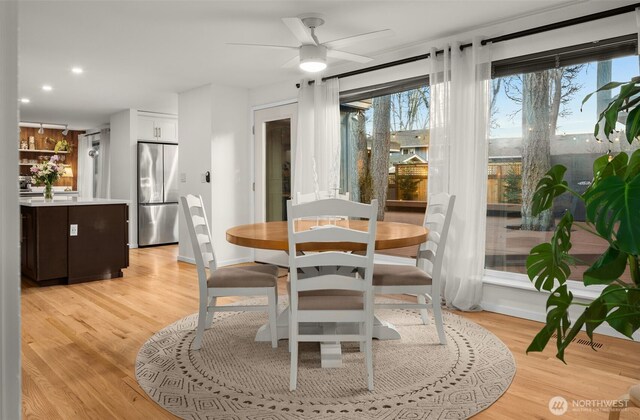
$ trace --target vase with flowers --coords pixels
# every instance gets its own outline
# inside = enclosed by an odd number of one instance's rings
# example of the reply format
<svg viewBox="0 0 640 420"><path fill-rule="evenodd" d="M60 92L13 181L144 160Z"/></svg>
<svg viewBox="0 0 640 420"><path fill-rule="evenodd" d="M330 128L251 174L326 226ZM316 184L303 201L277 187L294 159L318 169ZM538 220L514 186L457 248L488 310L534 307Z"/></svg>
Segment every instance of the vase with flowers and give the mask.
<svg viewBox="0 0 640 420"><path fill-rule="evenodd" d="M47 202L53 199L52 184L61 176L64 171L64 165L59 164L59 155L52 155L48 161L44 161L31 167L30 171L34 184L39 185L44 185L44 197Z"/></svg>

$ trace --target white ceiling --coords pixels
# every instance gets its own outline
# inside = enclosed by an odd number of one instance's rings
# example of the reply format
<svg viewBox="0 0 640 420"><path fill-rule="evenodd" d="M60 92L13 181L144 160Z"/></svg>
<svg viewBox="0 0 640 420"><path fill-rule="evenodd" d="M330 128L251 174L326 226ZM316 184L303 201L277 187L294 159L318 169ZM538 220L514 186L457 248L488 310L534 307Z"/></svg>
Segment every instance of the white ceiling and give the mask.
<svg viewBox="0 0 640 420"><path fill-rule="evenodd" d="M279 19L311 12L322 13L327 23L316 31L321 42L386 28L393 29L395 36L352 45L344 51L374 56L422 41L439 38L496 22L567 4L574 4L577 0L423 1L236 1L207 2L163 1L21 1L20 6L20 31L19 54L20 95L30 99L32 103L21 106L21 120L71 124L73 128L88 129L107 122L110 114L126 108L177 113L177 93L211 82L227 85L251 88L299 78L303 74L297 69L282 69L281 65L295 55L287 51L257 49L224 45L228 42L259 43L297 45L296 40ZM71 75L70 68L75 65L83 66L85 73L80 76ZM46 83L53 85L53 92L43 92L40 87ZM329 72L345 63L330 63Z"/></svg>

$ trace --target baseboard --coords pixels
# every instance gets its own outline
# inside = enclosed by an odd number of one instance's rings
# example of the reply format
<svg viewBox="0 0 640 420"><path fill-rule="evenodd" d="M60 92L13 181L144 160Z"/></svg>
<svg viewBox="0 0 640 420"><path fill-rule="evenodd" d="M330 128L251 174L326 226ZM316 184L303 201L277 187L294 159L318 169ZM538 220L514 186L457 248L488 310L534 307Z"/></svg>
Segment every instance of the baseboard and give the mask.
<svg viewBox="0 0 640 420"><path fill-rule="evenodd" d="M244 257L242 258L233 259L227 260L221 260L217 261L218 267L222 267L236 264L253 262L253 258L249 257ZM177 260L183 262L196 265L195 258L178 255Z"/></svg>
<svg viewBox="0 0 640 420"><path fill-rule="evenodd" d="M178 254L177 260L183 262L196 265L195 259L191 257L187 257L179 255Z"/></svg>
<svg viewBox="0 0 640 420"><path fill-rule="evenodd" d="M484 310L524 319L540 322L544 322L546 318L546 301L549 293L537 291L526 278L522 279L522 275L514 275L510 273L504 273L504 279L493 275L485 275L483 282L483 298L481 305ZM587 290L583 284L571 281L569 287L578 302L588 302L600 293L596 290ZM629 339L606 324L597 328L596 333L623 339ZM570 311L571 320L577 319L583 307L573 307ZM640 340L640 333L635 333L633 339Z"/></svg>

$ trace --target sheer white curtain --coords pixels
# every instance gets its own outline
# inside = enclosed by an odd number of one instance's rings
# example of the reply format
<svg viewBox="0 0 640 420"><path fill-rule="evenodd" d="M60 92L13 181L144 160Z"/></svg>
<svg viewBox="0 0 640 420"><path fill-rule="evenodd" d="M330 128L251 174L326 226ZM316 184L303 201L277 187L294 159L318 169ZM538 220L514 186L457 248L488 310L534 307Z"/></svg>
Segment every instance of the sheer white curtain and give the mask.
<svg viewBox="0 0 640 420"><path fill-rule="evenodd" d="M430 115L429 194L446 192L457 196L443 265L444 295L447 305L463 310L480 310L485 253L487 161L491 75L490 46L482 46L477 38L473 43L473 47L461 51L458 43L445 47L443 56L436 57L435 48L431 50L430 67L430 86L431 92Z"/></svg>
<svg viewBox="0 0 640 420"><path fill-rule="evenodd" d="M339 84L337 79L331 79L324 82L317 80L311 87L306 81L302 81L298 96L298 121L297 138L293 146L294 150L293 171L293 193L306 193L322 191L331 191L339 186L340 166L340 122L339 99Z"/></svg>

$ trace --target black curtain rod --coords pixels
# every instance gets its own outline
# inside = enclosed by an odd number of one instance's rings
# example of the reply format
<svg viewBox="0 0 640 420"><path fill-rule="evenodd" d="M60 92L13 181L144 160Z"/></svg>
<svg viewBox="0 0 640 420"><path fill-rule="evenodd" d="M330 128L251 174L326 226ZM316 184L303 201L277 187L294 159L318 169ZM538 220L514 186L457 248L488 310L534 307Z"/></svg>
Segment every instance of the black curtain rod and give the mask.
<svg viewBox="0 0 640 420"><path fill-rule="evenodd" d="M497 43L567 27L632 12L640 7L640 3L636 3L631 5L621 7L566 20L525 30L512 33L487 39L481 41L482 46L491 43ZM430 53L414 56L369 67L342 73L335 75L323 77L322 82L334 78L343 78L366 73L408 63L426 59L430 57ZM472 43L459 45L461 50L472 46ZM437 50L436 55L444 53L444 50ZM295 86L299 87L299 83ZM313 83L313 80L308 83Z"/></svg>

